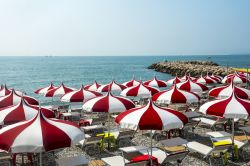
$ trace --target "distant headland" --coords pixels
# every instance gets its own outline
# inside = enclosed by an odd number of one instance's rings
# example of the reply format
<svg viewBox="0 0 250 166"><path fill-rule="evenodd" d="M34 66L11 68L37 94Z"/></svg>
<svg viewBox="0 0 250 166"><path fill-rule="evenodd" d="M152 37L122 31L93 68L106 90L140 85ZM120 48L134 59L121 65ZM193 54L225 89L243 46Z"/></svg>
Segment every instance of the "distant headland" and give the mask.
<svg viewBox="0 0 250 166"><path fill-rule="evenodd" d="M162 62L158 62L148 66L148 69L152 69L156 71L165 73L170 74L174 76L175 75L181 76L187 73L188 73L192 76L199 76L202 74L204 75L208 73L209 74L214 74L223 76L227 76L226 75L234 72L234 68L230 67L221 66L211 61L166 61Z"/></svg>

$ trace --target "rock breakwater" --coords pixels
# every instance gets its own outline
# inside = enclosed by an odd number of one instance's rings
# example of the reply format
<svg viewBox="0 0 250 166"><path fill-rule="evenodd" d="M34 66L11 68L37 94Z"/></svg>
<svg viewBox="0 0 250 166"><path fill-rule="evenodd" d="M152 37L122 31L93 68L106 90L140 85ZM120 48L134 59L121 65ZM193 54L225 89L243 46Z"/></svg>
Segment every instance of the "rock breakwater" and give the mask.
<svg viewBox="0 0 250 166"><path fill-rule="evenodd" d="M149 66L148 69L152 69L156 71L165 73L173 75L183 76L184 74L188 73L192 76L199 76L202 74L204 75L208 73L209 74L213 74L217 75L226 76L227 74L234 73L234 69L230 67L220 66L218 64L211 61L163 61L165 62L161 62L155 63Z"/></svg>

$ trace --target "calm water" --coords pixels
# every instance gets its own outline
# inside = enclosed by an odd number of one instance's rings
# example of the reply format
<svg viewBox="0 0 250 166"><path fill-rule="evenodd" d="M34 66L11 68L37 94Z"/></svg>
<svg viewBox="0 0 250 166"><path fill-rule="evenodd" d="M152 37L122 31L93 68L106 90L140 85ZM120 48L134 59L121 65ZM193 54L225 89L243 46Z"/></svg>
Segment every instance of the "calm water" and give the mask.
<svg viewBox="0 0 250 166"><path fill-rule="evenodd" d="M36 97L40 100L44 100L44 97L39 97L32 92L37 88L47 86L51 80L57 85L63 81L66 85L78 88L82 84L86 85L96 80L100 83L107 83L114 78L117 82L121 83L131 79L133 75L138 79L146 80L150 79L155 75L160 79L166 80L172 77L166 74L156 72L152 70L148 70L146 67L155 62L166 60L206 60L208 56L150 56L143 57L141 56L123 57L0 57L0 83L5 83L10 87L14 87L19 90L23 90L28 94ZM250 56L244 55L239 56L233 55L235 56L212 56L211 60L225 66L227 65L237 67L249 67L250 63Z"/></svg>

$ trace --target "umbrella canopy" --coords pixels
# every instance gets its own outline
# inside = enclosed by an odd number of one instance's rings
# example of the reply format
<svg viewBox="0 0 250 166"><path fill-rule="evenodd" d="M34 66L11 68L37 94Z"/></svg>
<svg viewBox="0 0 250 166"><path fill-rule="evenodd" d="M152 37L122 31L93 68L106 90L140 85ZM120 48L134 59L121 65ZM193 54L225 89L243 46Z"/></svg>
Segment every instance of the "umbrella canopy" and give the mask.
<svg viewBox="0 0 250 166"><path fill-rule="evenodd" d="M41 88L38 89L34 91L34 93L39 94L45 94L49 91L58 87L54 86L52 82L51 82L49 86Z"/></svg>
<svg viewBox="0 0 250 166"><path fill-rule="evenodd" d="M21 96L16 93L15 90L12 90L10 94L2 97L0 97L0 108L6 107L8 106L15 105L19 103L20 103L20 102L22 98L23 97L26 102L32 105L38 105L39 103L36 99L29 96L23 95L25 96Z"/></svg>
<svg viewBox="0 0 250 166"><path fill-rule="evenodd" d="M67 93L61 97L61 101L66 102L84 102L92 98L103 95L99 93L94 91L85 90L83 86L78 90Z"/></svg>
<svg viewBox="0 0 250 166"><path fill-rule="evenodd" d="M203 77L202 74L200 77L193 80L194 82L204 84L213 84L218 83L218 82L208 76Z"/></svg>
<svg viewBox="0 0 250 166"><path fill-rule="evenodd" d="M186 74L184 76L180 78L182 82L188 80L188 79L193 80L196 78L194 77L192 77Z"/></svg>
<svg viewBox="0 0 250 166"><path fill-rule="evenodd" d="M11 93L11 90L8 89L6 85L4 85L0 91L0 97L8 95ZM16 93L21 96L22 94L23 96L23 93L19 91L15 90Z"/></svg>
<svg viewBox="0 0 250 166"><path fill-rule="evenodd" d="M123 85L127 87L129 87L136 86L140 84L140 82L134 79L131 80L126 82L121 85Z"/></svg>
<svg viewBox="0 0 250 166"><path fill-rule="evenodd" d="M225 76L221 82L224 83L231 83L232 82L238 84L246 83L247 82L247 78L244 76L238 75L236 72L235 74L226 76L226 78Z"/></svg>
<svg viewBox="0 0 250 166"><path fill-rule="evenodd" d="M246 88L239 87L233 84L233 83L232 81L229 85L218 87L216 87L210 90L208 94L209 96L219 98L225 98L231 96L232 92L233 92L240 98L245 99L249 99L250 97L250 90L248 89L244 89Z"/></svg>
<svg viewBox="0 0 250 166"><path fill-rule="evenodd" d="M93 84L91 84L84 86L84 89L93 91L97 91L97 90L101 85L96 82L96 79Z"/></svg>
<svg viewBox="0 0 250 166"><path fill-rule="evenodd" d="M176 84L176 85L179 89L188 91L202 93L200 92L206 91L209 89L204 85L200 83L196 83L189 79L184 82Z"/></svg>
<svg viewBox="0 0 250 166"><path fill-rule="evenodd" d="M188 122L188 118L180 112L170 109L161 108L157 106L151 101L149 101L147 105L142 107L136 108L131 109L121 113L116 117L115 122L119 124L121 128L128 128L134 130L138 129L143 130L168 130L172 129L181 128Z"/></svg>
<svg viewBox="0 0 250 166"><path fill-rule="evenodd" d="M155 94L159 92L159 89L152 87L144 85L141 82L139 85L131 87L124 89L121 93L122 96L130 96L144 98L148 98Z"/></svg>
<svg viewBox="0 0 250 166"><path fill-rule="evenodd" d="M224 99L219 99L211 101L208 102L202 105L199 110L201 112L204 114L214 115L216 116L228 118L246 118L249 116L250 110L250 102L249 100L241 99L235 95L234 91L230 96Z"/></svg>
<svg viewBox="0 0 250 166"><path fill-rule="evenodd" d="M216 80L220 81L224 78L222 77L221 76L212 74L210 77Z"/></svg>
<svg viewBox="0 0 250 166"><path fill-rule="evenodd" d="M146 81L142 84L149 86L156 87L160 87L158 88L163 87L167 87L167 83L166 82L162 80L158 80L155 75L154 78L151 80Z"/></svg>
<svg viewBox="0 0 250 166"><path fill-rule="evenodd" d="M200 99L200 97L195 93L182 90L181 90L174 85L174 87L172 89L163 91L155 94L154 96L153 94L152 100L158 103L163 103L167 104L176 103L198 103Z"/></svg>
<svg viewBox="0 0 250 166"><path fill-rule="evenodd" d="M82 107L83 109L84 110L90 112L95 112L112 113L121 112L135 107L134 103L131 100L124 97L114 96L109 92L104 96L96 97L85 102Z"/></svg>
<svg viewBox="0 0 250 166"><path fill-rule="evenodd" d="M112 81L112 82L108 84L102 85L96 90L99 92L107 92L111 91L120 92L126 88L127 87L121 84L119 84L114 81Z"/></svg>
<svg viewBox="0 0 250 166"><path fill-rule="evenodd" d="M50 97L61 96L74 90L76 89L68 87L66 87L62 82L61 86L58 87L50 90L46 93L45 92L45 97Z"/></svg>
<svg viewBox="0 0 250 166"><path fill-rule="evenodd" d="M11 125L5 127L0 130L0 149L8 151L12 153L36 153L45 151L49 151L61 148L69 147L75 144L84 139L84 134L78 127L78 126L71 122L61 120L51 119L46 118L40 110L39 113L32 119L27 121L21 122Z"/></svg>
<svg viewBox="0 0 250 166"><path fill-rule="evenodd" d="M171 79L170 79L166 81L167 85L172 86L174 84L176 84L181 82L184 80L182 80L176 76L175 78Z"/></svg>
<svg viewBox="0 0 250 166"><path fill-rule="evenodd" d="M31 105L22 99L19 104L3 108L0 109L0 125L7 124L9 124L31 119L35 117L37 114L39 110L39 106ZM53 111L46 108L41 107L41 109L40 109L47 118L55 118L55 115Z"/></svg>

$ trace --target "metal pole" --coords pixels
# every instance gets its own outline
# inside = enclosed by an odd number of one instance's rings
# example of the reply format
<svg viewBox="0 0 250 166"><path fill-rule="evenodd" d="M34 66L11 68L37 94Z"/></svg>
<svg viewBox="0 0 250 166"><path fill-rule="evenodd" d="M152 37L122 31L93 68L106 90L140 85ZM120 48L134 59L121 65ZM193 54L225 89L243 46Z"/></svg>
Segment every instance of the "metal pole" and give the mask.
<svg viewBox="0 0 250 166"><path fill-rule="evenodd" d="M234 146L234 118L232 118L232 161L234 161L235 155L234 149L235 151Z"/></svg>
<svg viewBox="0 0 250 166"><path fill-rule="evenodd" d="M153 154L152 156L152 140L153 134L151 129L150 135L151 141L151 147L150 160L150 165L152 166L153 165L152 158Z"/></svg>
<svg viewBox="0 0 250 166"><path fill-rule="evenodd" d="M42 166L42 152L40 152L40 166Z"/></svg>
<svg viewBox="0 0 250 166"><path fill-rule="evenodd" d="M110 116L108 112L108 148L110 151ZM105 138L105 135L104 136Z"/></svg>

